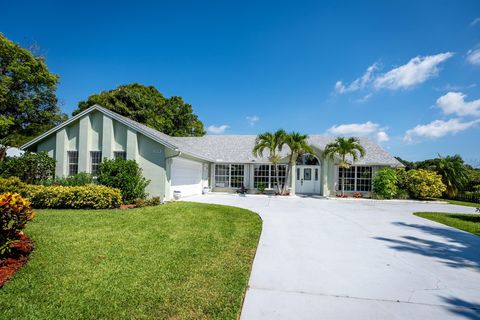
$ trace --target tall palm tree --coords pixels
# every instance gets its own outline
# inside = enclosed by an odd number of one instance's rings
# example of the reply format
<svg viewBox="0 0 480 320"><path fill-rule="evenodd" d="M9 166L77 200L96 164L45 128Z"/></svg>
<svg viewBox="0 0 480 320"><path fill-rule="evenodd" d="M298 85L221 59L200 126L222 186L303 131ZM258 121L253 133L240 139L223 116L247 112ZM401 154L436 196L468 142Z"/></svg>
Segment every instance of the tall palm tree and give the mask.
<svg viewBox="0 0 480 320"><path fill-rule="evenodd" d="M302 134L298 132L290 132L285 137L285 144L289 147L290 151L288 156L289 158L286 175L286 181L283 187L282 193L285 194L287 188L290 184L291 178L291 170L296 162L300 155L308 153L312 154L315 152L312 148L308 143L308 135Z"/></svg>
<svg viewBox="0 0 480 320"><path fill-rule="evenodd" d="M469 171L465 165L463 160L460 155L451 156L443 157L439 155L439 158L433 160L431 164L425 169L427 169L435 171L442 176L442 180L446 187L446 193L448 197L452 198L457 195L459 190L463 188L469 181Z"/></svg>
<svg viewBox="0 0 480 320"><path fill-rule="evenodd" d="M339 167L343 169L341 190L342 192L342 198L344 195L345 170L349 168L351 164L347 161L347 157L351 156L354 162L358 160L361 157L365 156L366 152L361 144L359 139L355 137L337 137L334 142L327 144L324 151L324 157L329 157L334 160L335 156L340 157Z"/></svg>
<svg viewBox="0 0 480 320"><path fill-rule="evenodd" d="M252 152L255 157L263 157L264 150L269 152L268 160L274 165L275 169L275 173L277 193L280 193L280 181L279 177L278 164L281 158L281 156L277 153L281 152L285 143L286 132L282 128L273 133L267 132L260 134L256 137L255 144Z"/></svg>

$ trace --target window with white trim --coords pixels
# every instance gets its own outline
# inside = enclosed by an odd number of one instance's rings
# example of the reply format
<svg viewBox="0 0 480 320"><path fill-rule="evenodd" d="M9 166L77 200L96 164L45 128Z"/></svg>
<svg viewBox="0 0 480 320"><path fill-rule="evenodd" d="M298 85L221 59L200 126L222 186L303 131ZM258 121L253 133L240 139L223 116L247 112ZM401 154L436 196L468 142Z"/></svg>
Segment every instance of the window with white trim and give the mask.
<svg viewBox="0 0 480 320"><path fill-rule="evenodd" d="M121 159L126 160L126 151L114 151L113 154L113 158L116 159Z"/></svg>
<svg viewBox="0 0 480 320"><path fill-rule="evenodd" d="M102 152L100 151L90 151L91 167L91 174L94 175L98 174L99 169L99 165L101 161L102 157Z"/></svg>
<svg viewBox="0 0 480 320"><path fill-rule="evenodd" d="M259 185L263 185L266 189L273 189L276 185L275 166L270 164L258 164L254 166L254 188L258 188ZM281 186L285 185L286 175L286 165L281 164L278 165L279 177L279 181Z"/></svg>
<svg viewBox="0 0 480 320"><path fill-rule="evenodd" d="M232 188L241 188L244 183L244 172L245 172L243 164L215 164L215 187Z"/></svg>
<svg viewBox="0 0 480 320"><path fill-rule="evenodd" d="M339 168L338 190L342 190L342 183L344 183L343 188L344 191L355 191L355 168L356 167L352 166L348 168Z"/></svg>
<svg viewBox="0 0 480 320"><path fill-rule="evenodd" d="M343 175L345 175L344 190L347 191L357 191L368 192L372 190L372 166L352 166L346 169L339 167L338 174L338 185L337 189L342 191L342 181Z"/></svg>
<svg viewBox="0 0 480 320"><path fill-rule="evenodd" d="M78 151L67 151L68 169L68 175L71 176L76 175L78 172Z"/></svg>
<svg viewBox="0 0 480 320"><path fill-rule="evenodd" d="M356 191L363 191L367 192L372 190L372 167L368 166L357 166L356 169Z"/></svg>

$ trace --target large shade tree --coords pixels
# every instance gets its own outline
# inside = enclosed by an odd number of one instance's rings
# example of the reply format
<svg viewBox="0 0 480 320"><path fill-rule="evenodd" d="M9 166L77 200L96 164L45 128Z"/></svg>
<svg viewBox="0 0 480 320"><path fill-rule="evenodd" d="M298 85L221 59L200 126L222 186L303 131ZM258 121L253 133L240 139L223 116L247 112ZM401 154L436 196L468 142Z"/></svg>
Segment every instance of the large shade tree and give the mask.
<svg viewBox="0 0 480 320"><path fill-rule="evenodd" d="M43 57L34 55L28 50L13 42L0 33L0 142L2 146L0 152L0 160L4 155L5 145L18 146L65 120L66 116L60 112L55 92L57 87L58 76L49 71Z"/></svg>
<svg viewBox="0 0 480 320"><path fill-rule="evenodd" d="M324 156L333 159L337 157L341 158L338 164L341 169L342 174L341 178L341 188L342 198L344 194L345 170L349 168L353 162L358 161L359 158L365 156L366 152L364 148L360 143L359 139L355 137L337 137L334 142L327 144L324 151ZM353 161L352 163L348 163L348 157L351 157Z"/></svg>
<svg viewBox="0 0 480 320"><path fill-rule="evenodd" d="M277 194L281 192L281 187L280 183L278 165L281 159L280 153L282 150L285 143L286 132L281 129L273 133L267 132L258 135L256 138L255 144L252 152L255 157L263 157L264 152L268 150L268 157L269 161L273 164L275 169L276 190Z"/></svg>
<svg viewBox="0 0 480 320"><path fill-rule="evenodd" d="M203 124L193 112L192 106L184 102L182 98L177 96L166 98L153 86L146 86L134 83L135 84L122 85L115 89L101 92L90 96L87 100L79 102L78 107L73 113L74 115L96 104L111 110L138 122L142 123L152 128L172 136L203 136L205 132Z"/></svg>
<svg viewBox="0 0 480 320"><path fill-rule="evenodd" d="M308 142L308 135L302 134L298 132L290 132L284 136L284 143L289 147L290 151L288 155L288 159L289 159L287 168L286 177L286 182L283 186L282 194L285 194L289 185L291 181L291 171L293 166L296 162L299 156L306 154L313 154L314 151Z"/></svg>

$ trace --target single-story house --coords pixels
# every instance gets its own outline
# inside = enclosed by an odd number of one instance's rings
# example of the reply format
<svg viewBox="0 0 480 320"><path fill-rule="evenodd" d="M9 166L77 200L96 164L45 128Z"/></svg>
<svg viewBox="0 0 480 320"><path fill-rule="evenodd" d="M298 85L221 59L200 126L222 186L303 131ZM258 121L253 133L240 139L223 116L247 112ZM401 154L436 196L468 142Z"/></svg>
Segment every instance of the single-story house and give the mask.
<svg viewBox="0 0 480 320"><path fill-rule="evenodd" d="M257 158L251 153L257 136L251 135L208 135L201 137L172 137L97 105L94 105L22 146L23 150L35 152L45 151L56 160L56 176L74 175L79 172L87 172L95 174L102 159L122 158L136 160L142 169L145 177L151 181L147 189L150 196L160 196L166 200L172 199L174 191L179 191L182 197L200 194L208 187L213 191L234 192L243 186L254 194L259 189L273 190L275 186L275 168L268 160L268 153L262 158ZM334 195L340 190L339 169L335 161L321 156L325 147L333 138L320 135L309 135L309 141L316 154L301 156L292 170L292 176L290 188L291 193L329 196ZM402 166L397 160L374 142L366 138L361 138L361 143L366 150L366 155L345 171L345 190L349 192L360 192L367 195L372 191L372 176L378 168L386 166ZM288 148L283 148L281 163L278 168L281 184L285 182Z"/></svg>

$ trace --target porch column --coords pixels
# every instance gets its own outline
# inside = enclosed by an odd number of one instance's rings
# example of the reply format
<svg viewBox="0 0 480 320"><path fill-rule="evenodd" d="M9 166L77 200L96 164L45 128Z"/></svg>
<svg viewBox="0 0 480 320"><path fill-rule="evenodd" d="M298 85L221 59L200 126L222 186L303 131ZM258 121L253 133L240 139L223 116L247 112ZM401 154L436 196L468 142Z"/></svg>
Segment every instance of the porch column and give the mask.
<svg viewBox="0 0 480 320"><path fill-rule="evenodd" d="M295 195L296 179L296 164L294 164L291 169L291 188L290 193L291 195Z"/></svg>

